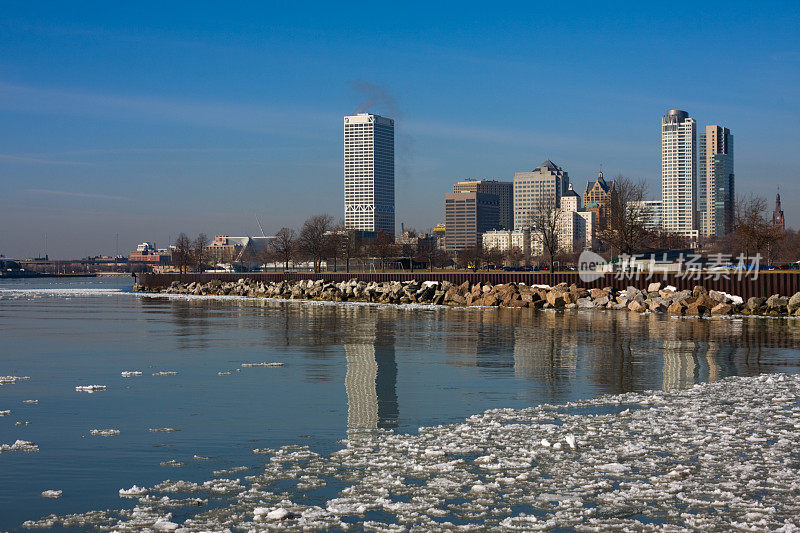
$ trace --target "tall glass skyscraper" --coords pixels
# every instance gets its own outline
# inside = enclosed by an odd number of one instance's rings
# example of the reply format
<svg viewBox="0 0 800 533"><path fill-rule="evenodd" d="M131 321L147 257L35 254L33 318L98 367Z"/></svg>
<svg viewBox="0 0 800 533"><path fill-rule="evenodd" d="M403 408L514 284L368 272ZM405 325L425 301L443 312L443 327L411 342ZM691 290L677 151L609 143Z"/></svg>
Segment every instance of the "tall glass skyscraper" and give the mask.
<svg viewBox="0 0 800 533"><path fill-rule="evenodd" d="M662 226L664 230L677 233L691 239L696 240L698 236L696 214L697 198L696 186L697 168L696 122L687 112L679 110L670 110L662 119Z"/></svg>
<svg viewBox="0 0 800 533"><path fill-rule="evenodd" d="M377 232L381 230L393 235L395 230L394 142L394 121L376 114L361 113L344 117L344 148L345 228L368 232Z"/></svg>
<svg viewBox="0 0 800 533"><path fill-rule="evenodd" d="M720 237L731 232L733 221L735 192L733 150L733 136L728 128L709 124L699 136L698 203L699 229L703 237Z"/></svg>

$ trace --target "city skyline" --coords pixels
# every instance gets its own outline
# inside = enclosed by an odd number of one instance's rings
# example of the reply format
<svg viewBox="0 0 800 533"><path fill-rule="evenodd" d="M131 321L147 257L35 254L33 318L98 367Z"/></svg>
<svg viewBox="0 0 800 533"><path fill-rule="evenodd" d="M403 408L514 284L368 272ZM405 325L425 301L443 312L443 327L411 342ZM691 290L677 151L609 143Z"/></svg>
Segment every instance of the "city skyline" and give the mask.
<svg viewBox="0 0 800 533"><path fill-rule="evenodd" d="M339 218L343 201L340 117L370 101L369 111L396 119L396 223L423 230L441 222L441 193L463 178L482 177L504 181L546 159L557 161L579 185L602 169L610 180L618 173L647 180L651 199L660 197L659 117L667 109L687 109L699 124L720 124L736 134L736 193L758 193L771 203L779 185L788 228L799 225L800 156L795 153L797 109L792 96L800 79L800 53L786 44L798 42L798 6L788 3L770 5L755 13L737 6L702 11L687 2L668 11L589 8L577 18L565 8L510 10L476 19L468 12L453 15L435 7L422 23L414 9L373 13L394 23L391 29L348 28L359 9L318 9L318 17L299 17L293 8L260 8L269 12L201 11L189 15L174 5L156 17L141 10L52 7L46 14L29 6L9 6L1 29L7 52L0 60L0 114L5 126L0 133L0 228L0 252L12 258L42 254L46 232L50 257L74 257L115 252L117 233L121 252L147 240L164 244L179 232L236 235L257 234L256 213L270 234L284 225L298 227L309 214L328 212ZM711 45L727 48L710 72L707 57L685 53ZM676 44L663 21L681 17L687 38ZM693 83L662 84L665 70L678 70ZM599 30L612 22L620 29L611 40Z"/></svg>

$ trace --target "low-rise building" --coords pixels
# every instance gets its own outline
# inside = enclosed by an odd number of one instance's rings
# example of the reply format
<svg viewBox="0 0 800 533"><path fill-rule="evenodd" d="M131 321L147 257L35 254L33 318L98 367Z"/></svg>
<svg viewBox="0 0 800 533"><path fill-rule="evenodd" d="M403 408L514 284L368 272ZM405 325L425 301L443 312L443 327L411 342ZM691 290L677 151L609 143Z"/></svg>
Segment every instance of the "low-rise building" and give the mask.
<svg viewBox="0 0 800 533"><path fill-rule="evenodd" d="M143 242L137 246L137 249L130 252L128 259L129 263L145 263L149 265L169 265L171 261L171 253L166 249L157 249L155 245L148 242Z"/></svg>

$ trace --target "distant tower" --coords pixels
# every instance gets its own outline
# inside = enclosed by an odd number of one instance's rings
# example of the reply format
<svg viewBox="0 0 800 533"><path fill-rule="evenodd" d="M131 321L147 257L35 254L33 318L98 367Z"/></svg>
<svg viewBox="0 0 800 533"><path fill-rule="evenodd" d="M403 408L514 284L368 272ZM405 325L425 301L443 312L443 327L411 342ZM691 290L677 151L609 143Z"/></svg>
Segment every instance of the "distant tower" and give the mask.
<svg viewBox="0 0 800 533"><path fill-rule="evenodd" d="M697 192L696 188L697 166L697 146L696 123L684 110L670 110L662 119L662 225L665 230L677 233L691 239L697 239Z"/></svg>
<svg viewBox="0 0 800 533"><path fill-rule="evenodd" d="M700 234L704 237L720 237L732 231L735 192L733 151L733 136L728 128L709 124L699 137L698 205L698 218Z"/></svg>
<svg viewBox="0 0 800 533"><path fill-rule="evenodd" d="M344 148L345 228L369 232L377 232L382 230L394 236L395 229L395 173L394 150L394 121L376 114L361 113L344 117Z"/></svg>
<svg viewBox="0 0 800 533"><path fill-rule="evenodd" d="M778 227L782 230L785 230L785 225L784 212L782 209L780 195L778 192L776 195L776 200L775 209L773 213L772 220L773 226Z"/></svg>

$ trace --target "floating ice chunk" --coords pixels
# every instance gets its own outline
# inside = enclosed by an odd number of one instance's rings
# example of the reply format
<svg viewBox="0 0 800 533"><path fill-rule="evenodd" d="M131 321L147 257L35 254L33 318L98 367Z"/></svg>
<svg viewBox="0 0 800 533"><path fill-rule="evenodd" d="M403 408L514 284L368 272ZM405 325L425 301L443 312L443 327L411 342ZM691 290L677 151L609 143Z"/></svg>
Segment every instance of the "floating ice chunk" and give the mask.
<svg viewBox="0 0 800 533"><path fill-rule="evenodd" d="M120 376L127 378L138 376L142 376L144 374L140 371L122 371Z"/></svg>
<svg viewBox="0 0 800 533"><path fill-rule="evenodd" d="M621 474L626 472L630 470L630 467L617 462L602 464L597 466L597 470L610 473L617 474Z"/></svg>
<svg viewBox="0 0 800 533"><path fill-rule="evenodd" d="M571 449L575 449L576 447L576 440L574 435L568 435L564 437L567 444Z"/></svg>
<svg viewBox="0 0 800 533"><path fill-rule="evenodd" d="M230 371L221 371L217 372L217 375L221 376L226 375L230 375L233 373Z"/></svg>
<svg viewBox="0 0 800 533"><path fill-rule="evenodd" d="M15 426L27 426L31 424L31 422L29 421L17 421L16 423L15 421Z"/></svg>
<svg viewBox="0 0 800 533"><path fill-rule="evenodd" d="M145 487L141 487L134 485L129 489L119 489L119 497L136 498L148 495L148 491Z"/></svg>
<svg viewBox="0 0 800 533"><path fill-rule="evenodd" d="M175 460L170 460L168 461L160 462L159 464L160 466L173 467L180 467L185 466L185 463Z"/></svg>
<svg viewBox="0 0 800 533"><path fill-rule="evenodd" d="M150 428L149 431L152 432L170 433L173 432L180 431L180 430L173 428L167 427L164 427L160 428Z"/></svg>
<svg viewBox="0 0 800 533"><path fill-rule="evenodd" d="M0 453L8 451L19 451L28 453L37 452L39 451L39 447L34 443L30 441L20 440L16 440L14 444L11 445L5 444L0 445Z"/></svg>
<svg viewBox="0 0 800 533"><path fill-rule="evenodd" d="M175 531L180 527L179 524L173 522L166 519L160 518L153 524L153 528L157 531Z"/></svg>
<svg viewBox="0 0 800 533"><path fill-rule="evenodd" d="M242 363L241 367L279 367L284 366L284 362L262 362L258 363Z"/></svg>
<svg viewBox="0 0 800 533"><path fill-rule="evenodd" d="M23 402L21 403L28 404L38 404L39 400L34 399L31 399L27 400L23 400Z"/></svg>
<svg viewBox="0 0 800 533"><path fill-rule="evenodd" d="M92 429L89 433L93 436L101 436L106 437L119 435L121 430L113 429Z"/></svg>
<svg viewBox="0 0 800 533"><path fill-rule="evenodd" d="M553 449L558 450L559 450L562 448L562 444L559 442L557 442L553 444Z"/></svg>
<svg viewBox="0 0 800 533"><path fill-rule="evenodd" d="M624 410L619 413L619 416L623 417L627 417L631 415L631 412L629 408Z"/></svg>
<svg viewBox="0 0 800 533"><path fill-rule="evenodd" d="M87 385L83 386L76 386L74 390L81 392L85 392L92 393L98 391L105 391L107 387L104 385Z"/></svg>
<svg viewBox="0 0 800 533"><path fill-rule="evenodd" d="M28 380L31 378L28 376L0 376L0 385L9 384L14 384L19 381Z"/></svg>
<svg viewBox="0 0 800 533"><path fill-rule="evenodd" d="M290 517L291 513L287 510L283 508L279 508L271 511L266 514L266 518L269 520L282 520Z"/></svg>
<svg viewBox="0 0 800 533"><path fill-rule="evenodd" d="M203 460L203 461L212 459L211 457L207 456L194 455L193 458L193 460Z"/></svg>
<svg viewBox="0 0 800 533"><path fill-rule="evenodd" d="M470 491L474 493L484 493L488 491L488 488L484 485L480 484L476 484L471 487Z"/></svg>
<svg viewBox="0 0 800 533"><path fill-rule="evenodd" d="M43 497L48 498L60 498L62 495L63 491L61 490L46 490L41 493L42 498Z"/></svg>
<svg viewBox="0 0 800 533"><path fill-rule="evenodd" d="M0 417L6 416L11 414L11 411L9 410L0 410Z"/></svg>
<svg viewBox="0 0 800 533"><path fill-rule="evenodd" d="M160 371L155 373L151 374L154 376L171 376L176 375L179 373L176 371Z"/></svg>
<svg viewBox="0 0 800 533"><path fill-rule="evenodd" d="M545 438L542 438L540 442L541 446L547 448L551 447L551 443Z"/></svg>

